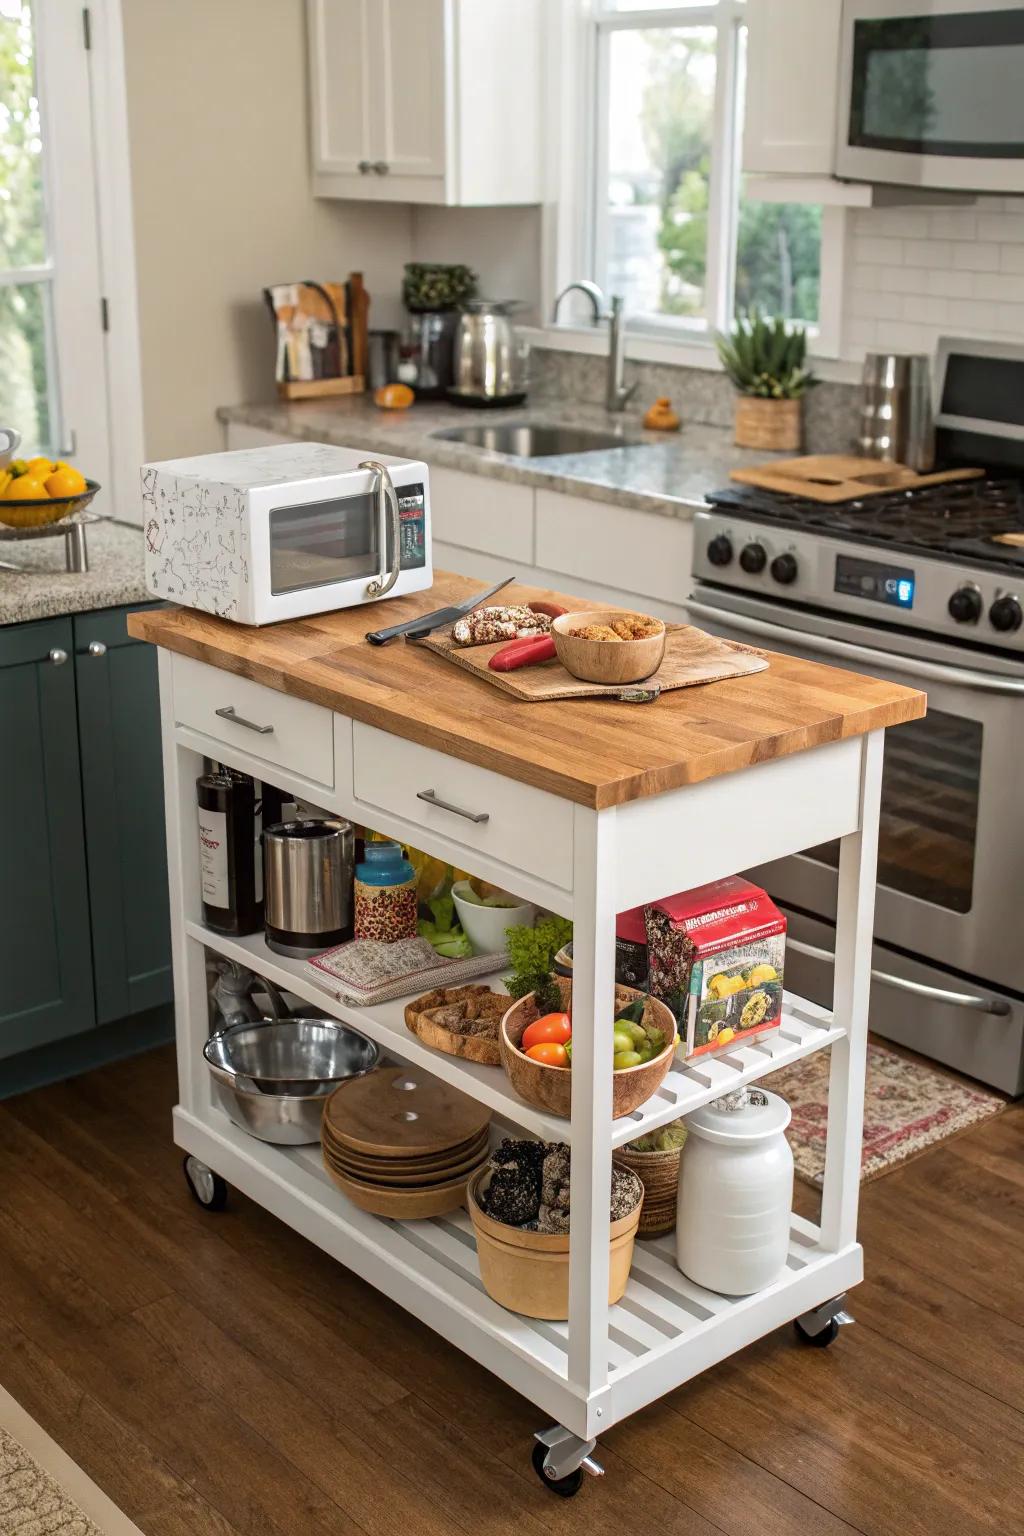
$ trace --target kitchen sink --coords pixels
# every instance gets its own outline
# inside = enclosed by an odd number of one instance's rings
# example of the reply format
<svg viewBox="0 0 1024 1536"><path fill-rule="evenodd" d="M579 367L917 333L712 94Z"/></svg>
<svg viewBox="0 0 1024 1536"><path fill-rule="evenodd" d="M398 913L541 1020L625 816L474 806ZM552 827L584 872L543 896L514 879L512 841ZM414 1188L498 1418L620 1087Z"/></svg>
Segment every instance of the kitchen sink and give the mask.
<svg viewBox="0 0 1024 1536"><path fill-rule="evenodd" d="M523 459L583 453L618 448L642 446L642 442L628 439L616 433L530 423L482 423L460 428L445 429L432 434L436 438L464 444L468 446L497 452Z"/></svg>

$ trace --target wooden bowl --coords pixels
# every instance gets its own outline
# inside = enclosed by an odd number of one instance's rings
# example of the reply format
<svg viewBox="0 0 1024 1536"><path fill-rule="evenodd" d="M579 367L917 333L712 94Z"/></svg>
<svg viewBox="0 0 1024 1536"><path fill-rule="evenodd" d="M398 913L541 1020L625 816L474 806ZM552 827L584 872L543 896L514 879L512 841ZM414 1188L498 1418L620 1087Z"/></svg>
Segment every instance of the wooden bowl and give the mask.
<svg viewBox="0 0 1024 1536"><path fill-rule="evenodd" d="M660 620L658 633L642 639L618 641L584 639L570 632L588 625L606 624L627 614L631 610L613 609L571 612L553 619L551 629L557 656L566 670L579 679L601 684L614 685L634 683L650 677L661 666L666 644L665 625Z"/></svg>
<svg viewBox="0 0 1024 1536"><path fill-rule="evenodd" d="M570 1118L572 1070L551 1066L534 1060L518 1049L524 1030L540 1015L532 993L516 1002L503 1017L498 1031L502 1065L514 1088L526 1101L563 1118ZM613 1072L613 1118L621 1118L634 1112L656 1092L671 1066L676 1044L676 1027L674 1018L667 1006L649 996L645 1004L644 1022L665 1031L666 1045L660 1054L647 1063ZM615 1010L644 995L636 989L615 985ZM570 978L555 976L566 1012L571 1008L572 982Z"/></svg>
<svg viewBox="0 0 1024 1536"><path fill-rule="evenodd" d="M569 1304L569 1235L533 1232L495 1221L480 1207L477 1196L492 1173L486 1165L469 1180L465 1201L474 1227L481 1279L487 1293L501 1305L522 1315L549 1320L567 1320ZM629 1215L609 1224L609 1305L620 1301L626 1289L643 1202L643 1195Z"/></svg>
<svg viewBox="0 0 1024 1536"><path fill-rule="evenodd" d="M357 1181L342 1174L325 1159L325 1168L336 1185L358 1208L368 1213L396 1220L428 1219L456 1210L465 1204L467 1178L465 1174L445 1183L419 1188L403 1188L376 1186Z"/></svg>

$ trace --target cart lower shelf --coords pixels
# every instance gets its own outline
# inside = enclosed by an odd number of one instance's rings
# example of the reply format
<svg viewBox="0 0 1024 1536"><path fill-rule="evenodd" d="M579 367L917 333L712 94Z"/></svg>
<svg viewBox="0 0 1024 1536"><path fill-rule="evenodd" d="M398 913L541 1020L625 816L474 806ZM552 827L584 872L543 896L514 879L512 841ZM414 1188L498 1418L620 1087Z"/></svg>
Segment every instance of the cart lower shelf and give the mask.
<svg viewBox="0 0 1024 1536"><path fill-rule="evenodd" d="M341 1194L322 1167L318 1147L283 1148L258 1142L212 1105L200 1116L179 1108L173 1113L176 1144L419 1318L581 1438L592 1437L775 1328L807 1312L861 1281L862 1251L856 1242L835 1253L822 1248L817 1227L793 1214L786 1272L776 1283L751 1296L731 1299L696 1287L675 1266L673 1237L638 1241L624 1300L609 1309L608 1385L589 1397L568 1381L568 1324L527 1319L492 1302L482 1287L471 1223L464 1212L431 1220L398 1222L362 1213Z"/></svg>

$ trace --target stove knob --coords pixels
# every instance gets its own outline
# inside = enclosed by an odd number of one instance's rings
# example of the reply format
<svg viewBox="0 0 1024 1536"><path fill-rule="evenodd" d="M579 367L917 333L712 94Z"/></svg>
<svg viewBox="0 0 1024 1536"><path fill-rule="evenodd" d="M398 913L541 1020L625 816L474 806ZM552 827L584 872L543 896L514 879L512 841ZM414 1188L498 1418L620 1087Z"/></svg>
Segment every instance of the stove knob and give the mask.
<svg viewBox="0 0 1024 1536"><path fill-rule="evenodd" d="M1024 618L1019 599L1014 595L1007 595L997 599L992 605L989 611L989 618L992 625L997 631L1009 633L1018 630Z"/></svg>
<svg viewBox="0 0 1024 1536"><path fill-rule="evenodd" d="M763 571L767 563L767 554L763 546L756 542L752 542L744 547L740 553L739 562L743 571L749 574L758 574Z"/></svg>
<svg viewBox="0 0 1024 1536"><path fill-rule="evenodd" d="M787 585L792 583L797 578L798 568L796 557L790 553L782 553L771 562L770 571L773 578L781 584Z"/></svg>
<svg viewBox="0 0 1024 1536"><path fill-rule="evenodd" d="M733 547L729 538L723 534L719 534L712 539L707 548L707 555L709 560L713 565L720 566L728 565L732 560L733 556Z"/></svg>
<svg viewBox="0 0 1024 1536"><path fill-rule="evenodd" d="M983 604L980 592L973 586L964 586L953 592L948 603L948 612L957 623L976 623L982 615Z"/></svg>

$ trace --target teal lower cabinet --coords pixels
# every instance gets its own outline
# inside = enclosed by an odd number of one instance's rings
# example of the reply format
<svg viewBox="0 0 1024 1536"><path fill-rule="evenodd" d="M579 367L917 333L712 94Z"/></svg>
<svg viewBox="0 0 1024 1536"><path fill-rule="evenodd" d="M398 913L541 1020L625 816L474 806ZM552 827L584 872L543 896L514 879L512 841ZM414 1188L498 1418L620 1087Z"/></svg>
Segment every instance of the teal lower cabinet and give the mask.
<svg viewBox="0 0 1024 1536"><path fill-rule="evenodd" d="M132 1017L147 1014L138 1044L152 1044L153 1019L165 1018L172 994L156 654L152 647L133 641L126 632L126 608L0 628L0 799L6 822L0 840L0 1098L24 1085L25 1075L10 1058L32 1051L33 1081L43 1080L50 1060L54 1077L68 1074L61 1062L93 1061L107 1040L114 1055L132 1049ZM96 1052L84 1042L73 1050L59 1044L96 1030Z"/></svg>

